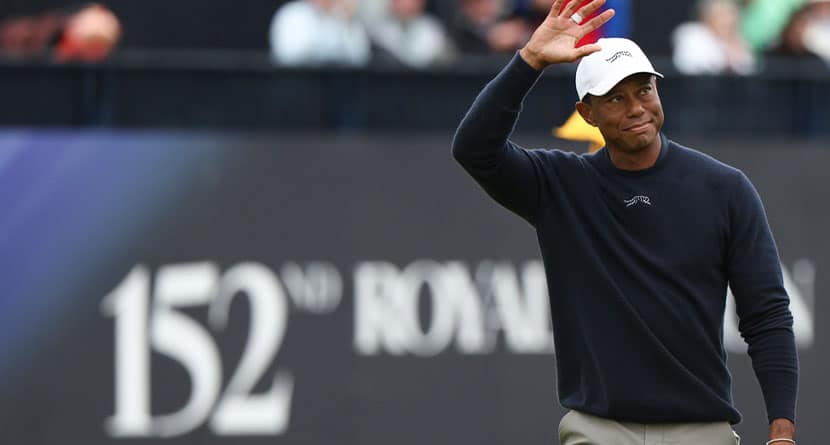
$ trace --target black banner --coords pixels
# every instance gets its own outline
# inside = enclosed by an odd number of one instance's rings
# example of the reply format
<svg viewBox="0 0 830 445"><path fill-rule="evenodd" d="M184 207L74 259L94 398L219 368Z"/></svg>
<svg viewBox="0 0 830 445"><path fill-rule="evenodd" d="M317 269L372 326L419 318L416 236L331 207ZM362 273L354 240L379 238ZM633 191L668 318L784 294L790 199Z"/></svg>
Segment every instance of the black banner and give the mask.
<svg viewBox="0 0 830 445"><path fill-rule="evenodd" d="M3 283L0 298L0 442L9 444L124 443L454 444L556 443L556 428L563 411L556 400L553 350L546 285L532 228L488 199L450 158L450 136L353 136L131 132L6 132L0 134L0 245ZM824 172L830 156L821 143L700 141L690 144L744 170L761 192L780 251L795 318L802 370L798 428L800 443L821 443L828 371L826 321L830 240L825 234L830 221ZM735 427L746 443L763 443L767 430L764 404L730 306L725 329L736 402L745 420ZM541 138L527 145L551 145L554 141Z"/></svg>

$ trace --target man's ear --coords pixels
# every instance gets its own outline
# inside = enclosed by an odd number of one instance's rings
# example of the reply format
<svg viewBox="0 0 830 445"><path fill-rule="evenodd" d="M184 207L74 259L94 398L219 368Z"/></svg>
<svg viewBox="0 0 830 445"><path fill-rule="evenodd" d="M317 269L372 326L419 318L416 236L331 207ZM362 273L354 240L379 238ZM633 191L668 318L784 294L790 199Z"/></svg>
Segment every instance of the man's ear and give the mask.
<svg viewBox="0 0 830 445"><path fill-rule="evenodd" d="M577 111L586 122L590 125L596 127L596 125L592 118L592 107L587 103L580 101L575 103L575 106Z"/></svg>

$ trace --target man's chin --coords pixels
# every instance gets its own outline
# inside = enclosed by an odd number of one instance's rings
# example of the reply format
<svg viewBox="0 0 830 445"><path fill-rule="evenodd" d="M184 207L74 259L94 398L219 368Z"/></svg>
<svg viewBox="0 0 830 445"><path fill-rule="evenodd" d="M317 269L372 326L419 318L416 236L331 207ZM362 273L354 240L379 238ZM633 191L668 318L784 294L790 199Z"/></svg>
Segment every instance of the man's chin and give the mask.
<svg viewBox="0 0 830 445"><path fill-rule="evenodd" d="M654 146L655 143L658 138L656 133L650 133L641 134L634 137L626 138L625 143L619 145L626 153L637 153L646 151Z"/></svg>

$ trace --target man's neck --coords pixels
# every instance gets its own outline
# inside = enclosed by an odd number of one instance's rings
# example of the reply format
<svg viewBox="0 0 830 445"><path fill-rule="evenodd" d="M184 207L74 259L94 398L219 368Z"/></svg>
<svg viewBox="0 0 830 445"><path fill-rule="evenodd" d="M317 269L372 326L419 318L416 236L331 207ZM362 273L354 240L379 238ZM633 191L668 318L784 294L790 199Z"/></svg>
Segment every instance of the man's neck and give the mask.
<svg viewBox="0 0 830 445"><path fill-rule="evenodd" d="M609 145L607 149L609 157L613 164L617 169L629 171L634 171L647 169L653 166L656 162L660 155L662 142L662 138L658 135L653 143L644 149L633 152L615 148Z"/></svg>

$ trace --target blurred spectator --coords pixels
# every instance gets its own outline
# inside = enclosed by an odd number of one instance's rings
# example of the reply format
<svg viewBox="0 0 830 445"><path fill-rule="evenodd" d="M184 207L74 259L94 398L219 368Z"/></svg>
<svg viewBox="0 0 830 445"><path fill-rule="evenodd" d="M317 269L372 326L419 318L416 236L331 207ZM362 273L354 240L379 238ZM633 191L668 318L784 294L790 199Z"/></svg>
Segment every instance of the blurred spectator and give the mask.
<svg viewBox="0 0 830 445"><path fill-rule="evenodd" d="M378 20L369 25L370 36L375 43L383 52L387 53L397 61L408 66L416 68L423 68L452 60L454 49L445 30L439 21L425 12L426 0L390 0L388 6L388 12Z"/></svg>
<svg viewBox="0 0 830 445"><path fill-rule="evenodd" d="M548 14L553 2L552 0L516 0L514 4L512 16L516 17L520 17L526 20L529 26L534 29L540 25ZM583 2L585 0L573 0Z"/></svg>
<svg viewBox="0 0 830 445"><path fill-rule="evenodd" d="M511 12L503 0L459 0L459 7L454 25L453 34L454 40L462 52L478 53L497 52L510 52L519 49L527 40L530 36L532 29L524 19L517 17L507 18Z"/></svg>
<svg viewBox="0 0 830 445"><path fill-rule="evenodd" d="M369 27L375 23L386 18L389 14L389 8L390 0L358 0L357 14L360 20Z"/></svg>
<svg viewBox="0 0 830 445"><path fill-rule="evenodd" d="M270 36L271 49L276 61L282 64L294 66L303 65L327 65L365 66L369 61L371 51L369 39L363 24L356 18L357 0L294 0L282 6L275 14L271 23Z"/></svg>
<svg viewBox="0 0 830 445"><path fill-rule="evenodd" d="M792 13L804 4L806 0L750 0L743 11L741 19L741 30L742 34L755 53L759 53L768 49L778 38L787 24Z"/></svg>
<svg viewBox="0 0 830 445"><path fill-rule="evenodd" d="M117 45L121 35L121 24L112 11L99 4L89 4L82 6L59 11L51 11L37 15L11 18L0 23L0 47L5 55L12 57L37 57L50 55L59 61L76 61L93 62L105 59Z"/></svg>
<svg viewBox="0 0 830 445"><path fill-rule="evenodd" d="M697 6L698 21L681 24L673 33L673 42L674 48L673 61L679 71L686 74L708 74L729 73L748 74L754 71L755 61L749 46L743 39L739 31L740 9L732 0L700 0Z"/></svg>
<svg viewBox="0 0 830 445"><path fill-rule="evenodd" d="M121 25L118 19L110 10L99 4L93 4L82 9L69 17L66 23L62 37L56 48L56 56L58 60L65 61L75 60L86 61L96 61L105 59L114 48L121 36Z"/></svg>
<svg viewBox="0 0 830 445"><path fill-rule="evenodd" d="M778 56L803 57L812 57L819 58L826 63L830 63L830 0L811 0L792 15L779 40L778 45L773 48L771 54Z"/></svg>

